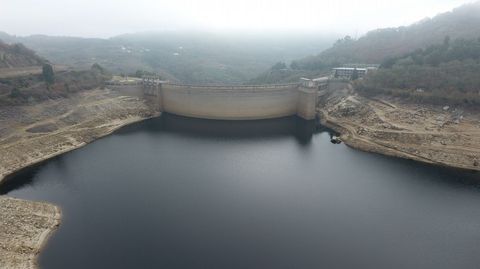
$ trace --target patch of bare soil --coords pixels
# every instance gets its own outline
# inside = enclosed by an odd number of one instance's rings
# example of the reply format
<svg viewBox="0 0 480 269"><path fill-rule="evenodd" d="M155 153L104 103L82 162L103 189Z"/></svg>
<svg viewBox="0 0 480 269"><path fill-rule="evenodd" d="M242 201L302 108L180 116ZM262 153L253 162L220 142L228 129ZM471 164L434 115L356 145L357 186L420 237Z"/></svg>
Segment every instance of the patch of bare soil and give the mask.
<svg viewBox="0 0 480 269"><path fill-rule="evenodd" d="M132 96L128 96L109 90L102 90L98 89L79 93L69 98L62 98L43 102L33 105L0 107L0 183L5 176L22 168L82 146L98 138L106 135L127 124L158 115L154 108L147 104L145 100Z"/></svg>
<svg viewBox="0 0 480 269"><path fill-rule="evenodd" d="M445 106L443 107L413 104L386 97L372 99L357 95L348 84L342 88L322 97L317 110L322 123L334 129L342 134L341 138L347 144L358 149L440 165L471 170L480 171L480 111Z"/></svg>
<svg viewBox="0 0 480 269"><path fill-rule="evenodd" d="M26 201L0 196L0 267L3 269L29 269L36 268L36 257L47 239L60 223L60 210L55 206L43 203Z"/></svg>

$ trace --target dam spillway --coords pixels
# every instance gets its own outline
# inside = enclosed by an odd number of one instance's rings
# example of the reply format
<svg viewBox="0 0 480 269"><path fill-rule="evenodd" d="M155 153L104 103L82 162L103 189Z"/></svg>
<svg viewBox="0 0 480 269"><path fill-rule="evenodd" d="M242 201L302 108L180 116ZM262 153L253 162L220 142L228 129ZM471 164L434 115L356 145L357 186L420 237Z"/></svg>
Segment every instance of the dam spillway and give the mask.
<svg viewBox="0 0 480 269"><path fill-rule="evenodd" d="M182 116L207 119L228 120L256 120L277 118L296 115L306 120L311 120L315 119L315 112L317 97L317 89L304 87L299 84L263 85L247 86L211 85L193 85L166 83L155 81L144 81L142 84L144 95L153 97L160 111Z"/></svg>

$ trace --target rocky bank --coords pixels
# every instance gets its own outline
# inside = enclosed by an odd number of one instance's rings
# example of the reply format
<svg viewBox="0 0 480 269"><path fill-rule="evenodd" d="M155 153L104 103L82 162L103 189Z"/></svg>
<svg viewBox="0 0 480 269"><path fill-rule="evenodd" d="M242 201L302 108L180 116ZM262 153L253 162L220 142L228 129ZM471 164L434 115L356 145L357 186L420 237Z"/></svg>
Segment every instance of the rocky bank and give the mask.
<svg viewBox="0 0 480 269"><path fill-rule="evenodd" d="M28 269L36 267L36 259L37 255L49 236L56 228L60 222L60 211L58 207L44 203L26 201L0 196L0 267L3 269Z"/></svg>
<svg viewBox="0 0 480 269"><path fill-rule="evenodd" d="M432 164L469 170L480 171L480 110L473 108L465 108L445 106L440 107L426 104L416 104L385 96L370 98L358 95L349 84L340 84L333 87L320 98L317 113L321 123L341 133L341 139L349 146L362 150L419 161Z"/></svg>

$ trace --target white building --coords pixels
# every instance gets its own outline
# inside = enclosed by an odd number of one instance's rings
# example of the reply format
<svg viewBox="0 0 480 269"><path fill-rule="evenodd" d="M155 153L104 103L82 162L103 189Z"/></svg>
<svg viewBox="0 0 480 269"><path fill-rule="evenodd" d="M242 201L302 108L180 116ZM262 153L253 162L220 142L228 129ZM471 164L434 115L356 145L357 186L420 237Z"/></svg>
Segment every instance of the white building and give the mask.
<svg viewBox="0 0 480 269"><path fill-rule="evenodd" d="M302 86L306 88L316 88L320 89L328 85L329 79L329 77L322 77L314 79L302 78L300 79L301 83Z"/></svg>

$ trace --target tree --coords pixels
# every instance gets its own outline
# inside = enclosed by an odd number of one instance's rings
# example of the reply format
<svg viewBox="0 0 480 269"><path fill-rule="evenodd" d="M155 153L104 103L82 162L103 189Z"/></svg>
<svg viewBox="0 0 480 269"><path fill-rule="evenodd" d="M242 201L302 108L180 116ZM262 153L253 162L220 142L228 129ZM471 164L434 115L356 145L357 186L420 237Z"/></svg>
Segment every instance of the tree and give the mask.
<svg viewBox="0 0 480 269"><path fill-rule="evenodd" d="M287 67L285 63L283 62L279 62L275 64L272 68L272 70L278 70L287 69Z"/></svg>
<svg viewBox="0 0 480 269"><path fill-rule="evenodd" d="M47 84L48 85L52 85L55 81L54 73L52 65L45 63L42 68L42 76L44 80Z"/></svg>
<svg viewBox="0 0 480 269"><path fill-rule="evenodd" d="M290 68L294 70L296 70L300 69L300 66L297 61L292 61L290 65Z"/></svg>
<svg viewBox="0 0 480 269"><path fill-rule="evenodd" d="M22 95L22 94L18 88L16 87L12 88L12 89L10 93L10 97L13 98L21 97Z"/></svg>
<svg viewBox="0 0 480 269"><path fill-rule="evenodd" d="M94 63L91 68L91 70L98 72L101 74L106 74L106 70L100 65L98 63Z"/></svg>
<svg viewBox="0 0 480 269"><path fill-rule="evenodd" d="M445 48L448 48L450 44L450 36L446 35L448 36L445 36L443 44Z"/></svg>

